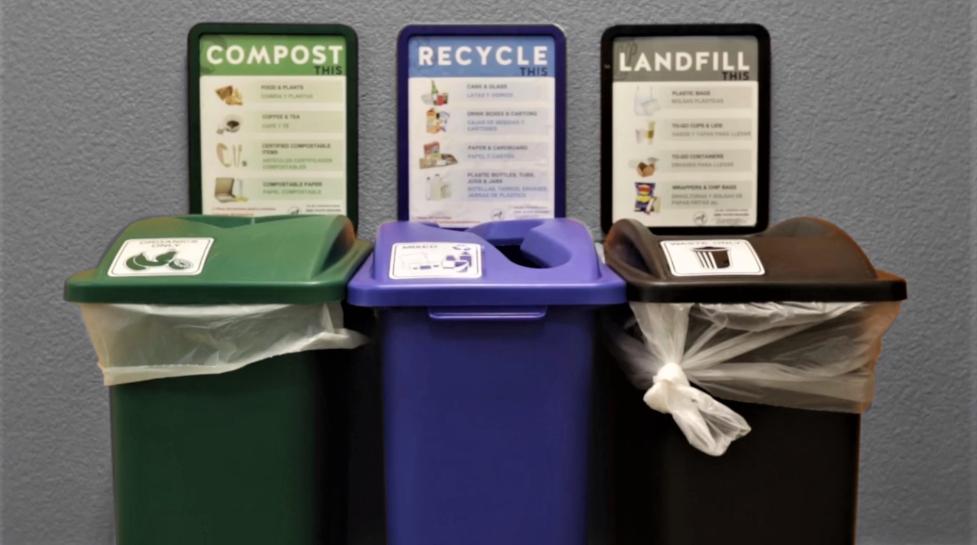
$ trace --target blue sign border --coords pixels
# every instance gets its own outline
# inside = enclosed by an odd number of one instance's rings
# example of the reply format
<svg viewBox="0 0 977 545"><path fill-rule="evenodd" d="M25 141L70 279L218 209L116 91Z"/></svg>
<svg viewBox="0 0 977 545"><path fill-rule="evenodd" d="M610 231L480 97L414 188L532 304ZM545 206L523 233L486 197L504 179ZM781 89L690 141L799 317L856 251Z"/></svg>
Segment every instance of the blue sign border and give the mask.
<svg viewBox="0 0 977 545"><path fill-rule="evenodd" d="M558 25L530 25L486 24L482 25L407 25L400 31L397 43L397 168L398 172L397 193L397 219L403 221L409 219L409 171L408 116L409 43L412 38L420 36L525 36L539 35L551 37L554 43L556 72L555 79L555 126L554 205L555 217L566 217L566 36Z"/></svg>

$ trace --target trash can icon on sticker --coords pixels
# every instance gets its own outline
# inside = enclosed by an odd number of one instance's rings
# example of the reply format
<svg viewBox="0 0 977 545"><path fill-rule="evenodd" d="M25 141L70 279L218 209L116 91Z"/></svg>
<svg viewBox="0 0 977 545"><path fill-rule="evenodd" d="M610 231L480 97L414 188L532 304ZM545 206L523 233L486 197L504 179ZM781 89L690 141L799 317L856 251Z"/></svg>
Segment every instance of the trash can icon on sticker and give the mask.
<svg viewBox="0 0 977 545"><path fill-rule="evenodd" d="M764 267L751 244L745 239L722 239L714 240L692 239L690 240L667 240L660 243L673 276L747 275L764 275Z"/></svg>
<svg viewBox="0 0 977 545"><path fill-rule="evenodd" d="M728 250L724 248L712 246L695 247L693 250L700 264L703 268L711 270L720 269L726 269L730 267L730 259Z"/></svg>

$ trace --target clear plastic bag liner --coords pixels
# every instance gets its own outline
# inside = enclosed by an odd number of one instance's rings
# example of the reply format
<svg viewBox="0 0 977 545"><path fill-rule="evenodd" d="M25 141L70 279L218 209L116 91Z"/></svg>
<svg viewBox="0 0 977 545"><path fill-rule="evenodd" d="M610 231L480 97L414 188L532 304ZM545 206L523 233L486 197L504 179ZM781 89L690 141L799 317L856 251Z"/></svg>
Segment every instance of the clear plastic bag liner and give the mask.
<svg viewBox="0 0 977 545"><path fill-rule="evenodd" d="M213 306L121 304L81 304L81 313L103 372L104 382L107 386L164 378L229 372L261 360L285 354L322 349L352 349L368 341L364 335L344 328L341 303L310 305L217 305Z"/></svg>
<svg viewBox="0 0 977 545"><path fill-rule="evenodd" d="M671 414L692 446L710 455L721 456L733 441L751 431L746 420L714 398L802 409L862 413L870 406L874 393L875 365L881 349L881 338L899 313L898 302L866 303L775 302L727 304L657 303L631 302L631 312L606 312L604 322L610 349L620 361L633 384L644 391L645 404L662 413Z"/></svg>

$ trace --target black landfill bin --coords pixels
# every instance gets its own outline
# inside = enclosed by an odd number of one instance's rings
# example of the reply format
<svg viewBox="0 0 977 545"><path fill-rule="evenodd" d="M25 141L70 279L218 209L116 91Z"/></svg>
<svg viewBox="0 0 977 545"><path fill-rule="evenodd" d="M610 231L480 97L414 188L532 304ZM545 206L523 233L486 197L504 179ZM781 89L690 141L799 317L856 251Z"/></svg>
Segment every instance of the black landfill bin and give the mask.
<svg viewBox="0 0 977 545"><path fill-rule="evenodd" d="M857 244L837 226L815 218L788 220L756 235L728 237L656 237L634 220L617 221L605 239L607 264L627 281L630 305L604 314L605 352L599 370L595 430L597 434L595 480L598 489L593 520L609 544L696 545L718 543L761 545L841 545L854 543L859 448L860 416L870 405L874 389L874 369L881 347L881 337L898 313L899 302L907 297L905 280L874 268Z"/></svg>

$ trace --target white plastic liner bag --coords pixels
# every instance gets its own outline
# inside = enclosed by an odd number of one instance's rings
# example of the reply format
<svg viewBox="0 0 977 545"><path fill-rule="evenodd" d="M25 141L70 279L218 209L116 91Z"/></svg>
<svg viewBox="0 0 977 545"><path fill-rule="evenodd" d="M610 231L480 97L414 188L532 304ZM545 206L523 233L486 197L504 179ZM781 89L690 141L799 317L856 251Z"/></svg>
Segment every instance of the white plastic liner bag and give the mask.
<svg viewBox="0 0 977 545"><path fill-rule="evenodd" d="M81 304L81 313L102 370L105 385L110 386L154 379L230 372L261 360L285 354L322 349L352 349L368 342L364 335L342 327L343 317L340 303L310 305L266 304L256 305L212 305Z"/></svg>
<svg viewBox="0 0 977 545"><path fill-rule="evenodd" d="M644 391L644 402L651 408L672 417L692 446L713 457L723 455L732 442L750 432L750 426L742 417L715 398L801 409L862 413L871 405L874 394L875 370L883 335L898 315L899 302L855 303L777 302L730 304L661 303L631 302L631 313L605 314L605 328L611 351L616 355L633 384Z"/></svg>

